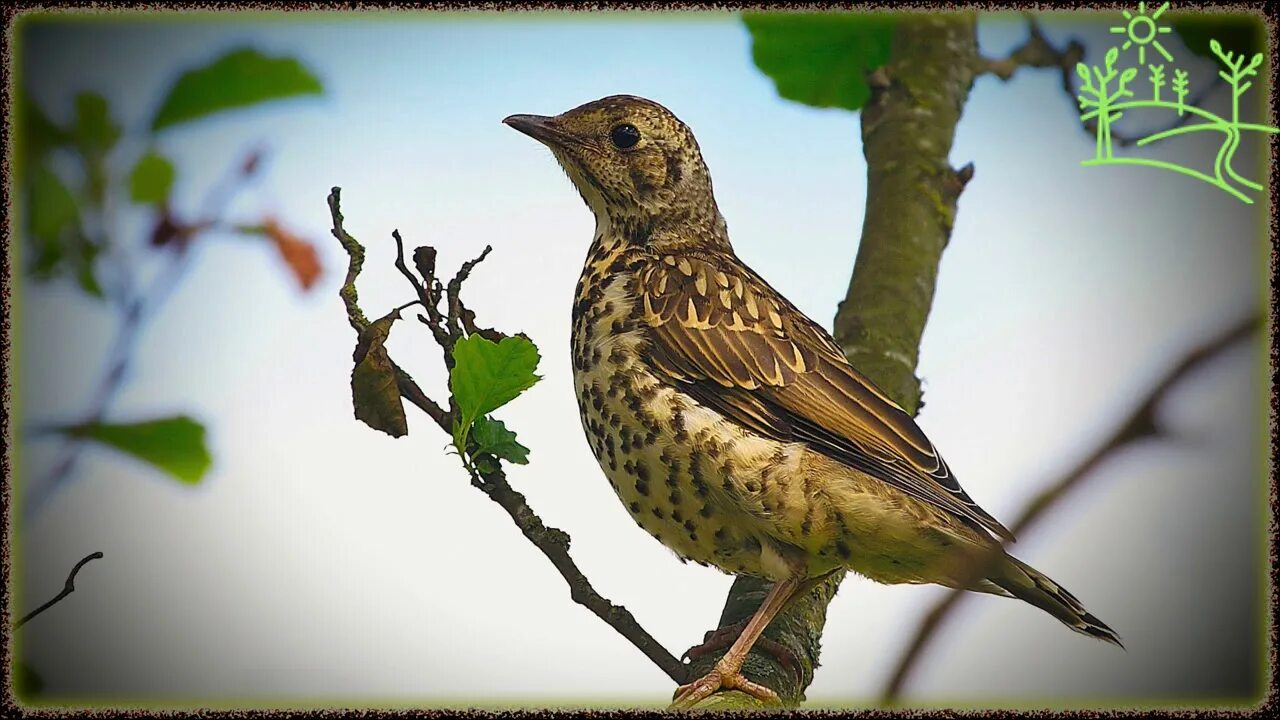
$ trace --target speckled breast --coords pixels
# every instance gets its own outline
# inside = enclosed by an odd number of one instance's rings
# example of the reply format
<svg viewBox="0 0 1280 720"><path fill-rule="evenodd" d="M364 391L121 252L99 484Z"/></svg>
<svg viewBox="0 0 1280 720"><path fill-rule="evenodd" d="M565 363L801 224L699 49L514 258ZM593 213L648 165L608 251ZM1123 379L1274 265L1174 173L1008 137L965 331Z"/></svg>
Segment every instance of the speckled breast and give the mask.
<svg viewBox="0 0 1280 720"><path fill-rule="evenodd" d="M729 573L774 576L766 561L762 563L762 540L768 545L766 525L779 508L769 507L771 502L783 502L781 489L768 468L787 464L782 444L749 435L652 375L644 359L645 343L630 273L619 261L589 263L579 283L571 340L575 383L583 428L597 460L621 501L638 524L683 559L713 565Z"/></svg>

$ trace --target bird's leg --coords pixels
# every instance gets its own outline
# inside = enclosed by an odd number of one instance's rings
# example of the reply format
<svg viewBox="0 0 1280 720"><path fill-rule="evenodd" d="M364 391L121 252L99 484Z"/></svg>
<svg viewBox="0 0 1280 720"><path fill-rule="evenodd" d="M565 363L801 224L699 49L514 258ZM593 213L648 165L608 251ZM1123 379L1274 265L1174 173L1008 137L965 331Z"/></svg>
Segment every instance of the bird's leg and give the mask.
<svg viewBox="0 0 1280 720"><path fill-rule="evenodd" d="M760 607L747 623L735 642L709 673L691 683L678 688L671 707L675 709L688 709L721 688L740 690L766 702L780 703L780 699L773 690L745 678L740 672L747 655L763 631L790 599L802 581L802 572L797 568L786 578L774 584Z"/></svg>
<svg viewBox="0 0 1280 720"><path fill-rule="evenodd" d="M745 628L749 618L744 618L742 621L707 632L702 643L686 650L682 658L687 657L692 661L728 647L737 639ZM799 675L800 667L797 657L787 646L777 642L762 634L757 640L754 649L765 652L772 656L783 666Z"/></svg>
<svg viewBox="0 0 1280 720"><path fill-rule="evenodd" d="M739 622L706 632L702 643L686 650L681 659L688 658L694 661L711 653L728 647L742 632L750 618L745 618ZM801 671L798 659L790 649L762 634L758 639L754 647L771 655L782 665L799 675ZM781 609L779 614L839 570L838 568L822 575L806 579L798 585Z"/></svg>

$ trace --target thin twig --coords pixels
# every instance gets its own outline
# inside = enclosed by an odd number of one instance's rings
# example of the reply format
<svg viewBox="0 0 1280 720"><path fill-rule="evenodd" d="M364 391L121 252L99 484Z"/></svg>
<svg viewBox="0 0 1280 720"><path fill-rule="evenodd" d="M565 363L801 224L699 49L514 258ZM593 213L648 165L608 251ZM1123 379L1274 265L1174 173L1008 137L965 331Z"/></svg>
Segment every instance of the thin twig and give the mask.
<svg viewBox="0 0 1280 720"><path fill-rule="evenodd" d="M529 506L525 497L510 486L497 460L484 464L495 469L481 471L472 463L464 462L472 483L505 510L522 533L552 564L568 584L572 599L587 608L629 641L675 682L687 682L687 667L642 627L625 607L615 605L597 592L569 554L570 536L562 530L547 526ZM476 326L473 312L466 308L461 299L461 287L472 271L492 251L489 246L476 258L464 263L445 287L436 278L436 251L429 247L418 247L413 254L414 265L422 279L414 276L405 264L403 242L398 232L393 232L397 247L396 268L409 279L425 310L418 320L428 326L443 351L446 368L451 367L453 346L465 334L479 334L490 339L503 337L501 333ZM348 274L341 292L351 324L359 333L369 324L358 304L354 286L364 258L364 248L342 226L339 188L334 187L328 200L334 224L333 233L351 258ZM400 394L428 414L446 434L452 434L454 400L450 398L450 411L446 411L424 393L407 373L395 366ZM441 299L446 300L446 310L442 313L437 305Z"/></svg>
<svg viewBox="0 0 1280 720"><path fill-rule="evenodd" d="M104 554L99 550L83 558L73 566L65 582L64 587L56 596L32 611L17 621L13 629L16 630L38 615L44 612L62 600L75 590L74 581L76 576L82 567L92 560L104 558Z"/></svg>
<svg viewBox="0 0 1280 720"><path fill-rule="evenodd" d="M1162 436L1163 432L1157 420L1156 410L1171 390L1189 375L1230 347L1255 333L1262 324L1262 316L1254 315L1234 324L1224 332L1187 352L1142 398L1129 414L1100 445L1061 478L1049 484L1026 504L1010 528L1013 535L1021 535L1030 529L1066 496L1074 490L1104 461L1125 447L1141 439ZM943 622L951 612L968 594L962 590L951 590L926 613L907 647L898 661L882 695L882 700L886 705L895 702L912 671ZM970 585L980 577L985 564L975 563L969 582L960 585Z"/></svg>

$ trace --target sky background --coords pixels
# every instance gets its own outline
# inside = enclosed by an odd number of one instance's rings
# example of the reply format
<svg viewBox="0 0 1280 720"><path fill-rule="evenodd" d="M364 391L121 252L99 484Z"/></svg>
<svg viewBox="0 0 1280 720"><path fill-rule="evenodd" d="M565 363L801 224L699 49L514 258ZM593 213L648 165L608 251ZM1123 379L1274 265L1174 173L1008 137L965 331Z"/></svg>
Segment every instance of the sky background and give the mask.
<svg viewBox="0 0 1280 720"><path fill-rule="evenodd" d="M261 176L233 201L228 216L250 223L270 213L319 246L326 273L312 293L301 293L267 243L214 233L200 241L180 288L145 333L131 377L109 417L122 422L185 411L207 424L214 469L193 489L108 449L87 453L75 480L21 526L15 549L18 613L57 593L72 563L95 549L106 557L84 568L69 599L22 630L23 654L53 695L130 702L442 703L663 702L674 689L665 674L570 597L561 578L499 508L469 485L442 432L411 411L409 437L394 440L354 421L349 391L353 337L337 294L347 259L329 233L328 189L341 185L347 227L369 250L358 290L370 316L409 300L389 233L438 248L446 270L494 245L465 290L483 324L526 333L542 348L542 382L499 414L533 452L509 477L543 519L573 536L573 556L601 594L625 606L677 656L716 624L731 577L677 559L634 524L603 478L582 436L569 374L570 301L594 220L546 149L500 123L510 113L554 114L607 94L632 93L664 103L696 132L738 255L826 328L849 281L863 216L866 174L856 114L786 102L750 60L750 36L735 15L470 17L394 14L30 23L21 30L19 81L55 121L69 120L78 90L101 91L128 132L111 159L123 174L145 146L140 135L176 75L240 45L298 58L324 82L325 95L226 114L166 131L157 144L178 166L174 206L191 216L211 186L254 147L267 150ZM1251 206L1184 176L1142 168L1081 168L1094 149L1055 73L1024 70L1009 82L980 77L962 116L951 160L977 167L960 205L920 353L926 405L918 419L972 497L1003 522L1096 445L1181 352L1262 305L1267 289L1266 200ZM998 597L972 597L953 617L907 687L907 702L993 704L1198 703L1261 692L1267 374L1263 342L1238 344L1176 390L1159 412L1176 439L1142 443L1113 457L1012 551L1064 585L1125 638L1127 652L1075 635L1035 608ZM112 311L65 284L22 280L14 298L17 430L76 419L87 405L116 322ZM873 703L920 616L944 592L937 587L883 586L851 576L832 603L810 705ZM392 333L390 352L437 399L446 390L437 348L412 320ZM1079 34L1100 63L1119 12L1047 21L1055 42ZM18 484L38 483L65 448L46 436L24 435L16 449ZM978 23L982 51L1000 57L1026 36L1020 21L990 17ZM151 217L122 200L116 228L143 259ZM1142 154L1211 166L1215 146L1186 139ZM1196 86L1216 71L1171 40L1169 46ZM1260 178L1265 144L1245 142L1236 163L1243 175Z"/></svg>

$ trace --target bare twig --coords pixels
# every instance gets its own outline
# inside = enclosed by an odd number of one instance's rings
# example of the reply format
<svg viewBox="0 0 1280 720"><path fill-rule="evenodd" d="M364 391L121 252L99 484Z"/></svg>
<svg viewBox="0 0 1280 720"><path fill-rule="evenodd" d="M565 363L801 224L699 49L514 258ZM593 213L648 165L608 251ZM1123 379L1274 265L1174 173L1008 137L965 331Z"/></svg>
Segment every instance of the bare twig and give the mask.
<svg viewBox="0 0 1280 720"><path fill-rule="evenodd" d="M1055 68L1061 73L1061 85L1073 108L1077 107L1076 65L1083 60L1085 48L1078 40L1072 39L1065 47L1059 48L1049 42L1036 19L1028 13L1028 39L1005 58L995 59L978 57L978 73L990 73L1007 82L1020 67L1039 68ZM1220 76L1215 75L1211 83L1207 85L1187 104L1197 106L1225 83ZM1119 133L1112 129L1112 142L1123 147L1133 146L1152 133L1133 135ZM1195 116L1188 113L1179 117L1160 133L1183 126ZM1083 130L1091 135L1097 132L1097 121L1089 120L1082 124Z"/></svg>
<svg viewBox="0 0 1280 720"><path fill-rule="evenodd" d="M86 556L74 565L65 581L64 588L54 597L18 620L14 626L14 630L18 629L29 621L47 610L62 600L75 590L74 581L76 576L82 567L94 559L100 559L104 557L103 552L99 551Z"/></svg>
<svg viewBox="0 0 1280 720"><path fill-rule="evenodd" d="M1187 352L1143 397L1130 413L1098 447L1061 478L1049 484L1028 502L1010 528L1013 535L1021 535L1030 529L1066 496L1081 485L1092 472L1107 459L1125 447L1142 439L1164 435L1157 419L1156 410L1168 393L1186 377L1230 347L1255 333L1262 324L1262 316L1254 315L1234 324L1224 332ZM943 622L968 593L953 589L934 605L925 615L898 662L883 693L882 700L887 704L895 702L917 662ZM981 576L986 563L976 563L968 574L971 584Z"/></svg>
<svg viewBox="0 0 1280 720"><path fill-rule="evenodd" d="M524 496L510 486L496 458L482 470L466 462L472 484L505 510L522 533L549 560L569 586L571 597L610 625L677 683L687 681L687 667L642 627L625 607L615 605L597 592L569 554L570 536L562 530L547 526L529 506ZM396 268L409 279L425 310L419 320L428 326L444 353L447 368L451 366L453 345L466 334L477 333L494 340L503 336L499 332L476 327L473 313L464 306L460 297L462 284L492 250L488 247L476 258L463 264L446 287L436 279L436 251L429 247L418 247L413 254L413 261L421 281L406 267L402 240L396 231L393 236L397 244ZM343 218L340 211L340 188L334 187L327 200L334 224L333 233L350 257L349 271L340 293L345 303L350 323L359 333L369 324L358 304L354 284L363 263L364 249L342 226ZM407 373L395 366L401 396L425 411L446 434L452 434L453 412L444 410L426 395ZM446 309L441 313L438 303L446 299Z"/></svg>

